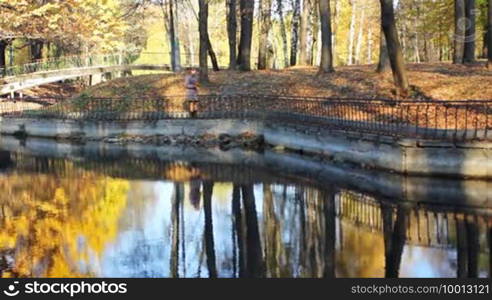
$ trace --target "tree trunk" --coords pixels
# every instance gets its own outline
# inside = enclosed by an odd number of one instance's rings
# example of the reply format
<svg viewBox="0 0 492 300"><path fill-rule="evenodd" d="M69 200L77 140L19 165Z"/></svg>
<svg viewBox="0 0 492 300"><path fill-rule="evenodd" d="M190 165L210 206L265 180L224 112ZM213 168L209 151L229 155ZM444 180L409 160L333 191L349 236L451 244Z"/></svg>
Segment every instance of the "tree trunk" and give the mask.
<svg viewBox="0 0 492 300"><path fill-rule="evenodd" d="M482 52L482 58L483 58L487 59L488 39L488 25L486 22L484 25L483 39Z"/></svg>
<svg viewBox="0 0 492 300"><path fill-rule="evenodd" d="M253 21L254 5L254 1L246 0L240 0L241 20L241 28L239 50L238 63L240 70L247 71L251 71L251 47L252 43Z"/></svg>
<svg viewBox="0 0 492 300"><path fill-rule="evenodd" d="M415 62L420 63L420 58L419 43L420 39L419 38L419 34L417 30L415 33L414 56ZM418 28L418 24L417 17L414 24L415 28Z"/></svg>
<svg viewBox="0 0 492 300"><path fill-rule="evenodd" d="M336 254L335 256L336 248L336 216L335 195L335 191L325 190L321 192L323 203L324 225L325 229L324 238L325 243L324 248L324 263L323 278L336 278L336 271L335 273L336 266ZM320 2L327 1L329 6L329 0L320 0ZM320 6L321 9L321 2Z"/></svg>
<svg viewBox="0 0 492 300"><path fill-rule="evenodd" d="M321 41L322 45L321 52L321 59L320 64L319 73L328 73L334 71L333 66L332 43L331 19L330 6L330 0L319 0L319 6L321 34Z"/></svg>
<svg viewBox="0 0 492 300"><path fill-rule="evenodd" d="M312 26L311 34L312 38L312 42L310 43L309 56L310 60L308 65L314 65L319 66L321 58L321 31L320 24L321 24L319 12L319 0L312 0L313 13L311 22Z"/></svg>
<svg viewBox="0 0 492 300"><path fill-rule="evenodd" d="M492 277L492 226L489 226L487 234L488 239L489 253L489 278ZM490 5L491 4L489 0L489 8L489 10L491 6ZM490 13L490 10L489 11Z"/></svg>
<svg viewBox="0 0 492 300"><path fill-rule="evenodd" d="M476 21L475 0L465 0L465 15L467 22L465 34L464 57L464 63L471 63L475 61L475 50L476 44L475 45L476 26Z"/></svg>
<svg viewBox="0 0 492 300"><path fill-rule="evenodd" d="M367 58L366 62L367 64L371 64L372 62L372 55L373 41L373 37L372 39L373 34L372 27L369 27L369 30L367 40Z"/></svg>
<svg viewBox="0 0 492 300"><path fill-rule="evenodd" d="M8 44L6 41L2 40L0 40L0 76L3 76L6 66L6 49Z"/></svg>
<svg viewBox="0 0 492 300"><path fill-rule="evenodd" d="M476 219L471 220L467 220L466 225L467 238L468 254L468 273L467 278L478 278L479 273L478 268L478 259L480 247L479 236L479 232Z"/></svg>
<svg viewBox="0 0 492 300"><path fill-rule="evenodd" d="M487 54L488 60L488 68L491 69L492 69L492 0L489 0L488 3L488 33L487 38L488 50L487 49L488 56Z"/></svg>
<svg viewBox="0 0 492 300"><path fill-rule="evenodd" d="M361 9L361 14L359 24L359 30L356 47L355 58L355 62L356 64L360 64L360 59L362 44L364 27L365 15L365 10L363 9Z"/></svg>
<svg viewBox="0 0 492 300"><path fill-rule="evenodd" d="M267 63L268 41L268 37L271 26L271 0L260 0L260 17L261 23L259 39L259 44L258 67L259 70L263 70L267 68Z"/></svg>
<svg viewBox="0 0 492 300"><path fill-rule="evenodd" d="M280 27L282 42L282 46L284 57L284 66L285 68L289 66L288 51L288 46L286 29L284 17L283 13L283 9L282 0L277 0L277 12L279 16L280 22Z"/></svg>
<svg viewBox="0 0 492 300"><path fill-rule="evenodd" d="M380 45L379 61L377 69L377 73L384 73L389 71L390 69L390 62L388 54L388 50L384 33L381 26Z"/></svg>
<svg viewBox="0 0 492 300"><path fill-rule="evenodd" d="M180 69L180 59L179 42L176 33L175 24L177 24L177 20L175 20L175 16L174 1L176 0L170 0L168 9L169 19L168 18L169 24L169 36L171 48L171 67L174 72ZM162 1L160 5L164 5Z"/></svg>
<svg viewBox="0 0 492 300"><path fill-rule="evenodd" d="M297 63L297 53L299 33L300 5L300 0L292 0L293 11L292 24L291 44L290 63L291 66L295 66Z"/></svg>
<svg viewBox="0 0 492 300"><path fill-rule="evenodd" d="M353 56L355 33L355 29L356 11L356 2L353 0L351 1L352 11L350 24L349 33L349 40L348 59L347 64L352 66L353 62Z"/></svg>
<svg viewBox="0 0 492 300"><path fill-rule="evenodd" d="M214 238L213 224L212 211L212 200L213 188L214 184L211 182L203 182L203 199L205 226L205 250L207 258L207 265L209 273L209 278L217 278L217 273L216 260ZM206 0L199 0L202 1L208 1Z"/></svg>
<svg viewBox="0 0 492 300"><path fill-rule="evenodd" d="M397 215L395 220L390 239L390 247L389 256L386 256L385 263L385 278L398 278L404 246L407 239L408 216L409 210L408 208L402 206L398 206L396 213Z"/></svg>
<svg viewBox="0 0 492 300"><path fill-rule="evenodd" d="M311 61L308 49L308 39L310 24L310 13L312 9L311 0L303 0L300 24L299 50L299 65L309 65Z"/></svg>
<svg viewBox="0 0 492 300"><path fill-rule="evenodd" d="M465 221L461 218L456 221L456 225L457 249L457 278L466 278L468 273L468 247Z"/></svg>
<svg viewBox="0 0 492 300"><path fill-rule="evenodd" d="M180 206L182 205L184 189L184 185L176 183L175 188L174 194L172 198L172 208L171 212L172 228L171 234L172 238L171 253L171 258L170 262L171 268L171 273L173 278L179 278L179 260L180 256L179 252L180 232L180 225L181 221L180 218Z"/></svg>
<svg viewBox="0 0 492 300"><path fill-rule="evenodd" d="M335 65L336 64L336 60L338 49L337 37L338 27L338 19L341 9L340 5L341 1L339 0L335 0L335 4L333 14L333 18L332 47L332 51L334 55L333 60L333 64Z"/></svg>
<svg viewBox="0 0 492 300"><path fill-rule="evenodd" d="M396 85L399 89L400 96L406 97L408 93L408 88L409 86L405 68L405 63L401 47L398 36L392 0L380 0L382 15L382 25L387 44L388 52L389 57L394 79Z"/></svg>
<svg viewBox="0 0 492 300"><path fill-rule="evenodd" d="M199 0L199 33L200 39L199 56L200 76L200 80L204 82L209 82L208 73L208 63L207 58L208 44L209 46L208 39L208 0Z"/></svg>
<svg viewBox="0 0 492 300"><path fill-rule="evenodd" d="M43 44L44 44L42 40L37 39L35 40L31 40L30 44L31 54L31 59L32 61L41 60L42 58L42 54Z"/></svg>
<svg viewBox="0 0 492 300"><path fill-rule="evenodd" d="M233 230L235 234L233 238L233 244L236 243L237 247L237 269L234 273L240 278L245 277L246 275L246 262L245 235L243 226L243 222L241 204L241 186L234 184L233 186L232 203L233 225Z"/></svg>
<svg viewBox="0 0 492 300"><path fill-rule="evenodd" d="M207 31L207 40L208 54L210 58L212 63L212 67L214 71L219 71L220 69L219 67L217 58L212 46L208 33L208 29Z"/></svg>
<svg viewBox="0 0 492 300"><path fill-rule="evenodd" d="M192 66L193 65L192 52L191 48L192 50L191 40L189 32L189 28L186 29L188 33L186 36L186 43L183 44L185 59L185 65L190 66Z"/></svg>
<svg viewBox="0 0 492 300"><path fill-rule="evenodd" d="M243 202L245 214L246 227L247 263L247 272L246 277L255 278L260 278L265 277L265 267L263 259L260 234L257 214L254 194L253 185L242 186Z"/></svg>
<svg viewBox="0 0 492 300"><path fill-rule="evenodd" d="M236 4L236 0L226 0L227 18L227 29L229 45L229 69L233 70L236 69L237 51L237 38L236 33L237 33Z"/></svg>

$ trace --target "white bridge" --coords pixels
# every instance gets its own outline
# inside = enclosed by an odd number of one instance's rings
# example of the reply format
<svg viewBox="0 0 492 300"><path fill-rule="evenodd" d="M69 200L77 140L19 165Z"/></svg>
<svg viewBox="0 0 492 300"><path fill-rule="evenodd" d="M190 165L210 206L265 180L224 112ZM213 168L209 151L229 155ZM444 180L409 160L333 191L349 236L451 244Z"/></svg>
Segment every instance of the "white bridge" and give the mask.
<svg viewBox="0 0 492 300"><path fill-rule="evenodd" d="M131 71L140 70L162 71L171 72L173 71L171 66L167 64L159 64L159 62L165 60L165 53L144 53L136 55L126 55L118 53L118 54L64 57L50 60L44 60L37 62L0 69L0 95L10 94L30 88L59 81L81 77L89 77L92 85L101 82L105 74L113 74L115 78L124 75L131 75ZM145 57L144 62L150 61L153 63L139 63L141 56ZM180 67L190 67L182 65Z"/></svg>

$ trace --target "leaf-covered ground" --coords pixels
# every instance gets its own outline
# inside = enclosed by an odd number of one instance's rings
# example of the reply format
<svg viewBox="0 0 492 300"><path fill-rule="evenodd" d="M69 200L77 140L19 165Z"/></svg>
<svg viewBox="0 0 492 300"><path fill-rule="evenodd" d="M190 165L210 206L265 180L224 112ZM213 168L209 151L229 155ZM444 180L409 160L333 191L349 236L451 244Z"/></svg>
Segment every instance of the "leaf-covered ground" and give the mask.
<svg viewBox="0 0 492 300"><path fill-rule="evenodd" d="M336 73L321 76L317 76L317 69L313 67L296 67L283 70L276 70L241 72L224 70L210 73L210 83L200 86L199 94L216 93L225 94L248 93L351 98L395 98L395 91L391 73L381 75L374 72L374 66L349 66L337 68ZM485 69L483 64L470 65L466 66L443 63L433 64L411 64L407 66L409 78L412 87L410 97L414 99L457 100L475 99L479 100L492 99L492 71ZM183 85L184 74L158 74L116 79L87 89L84 93L91 96L100 97L120 97L124 95L129 97L183 95L185 91Z"/></svg>
<svg viewBox="0 0 492 300"><path fill-rule="evenodd" d="M290 95L297 96L337 97L347 99L383 99L394 98L395 93L391 73L383 74L375 74L373 66L353 66L338 68L336 73L317 76L317 68L292 68L280 71L272 70L264 71L242 72L224 70L210 73L210 83L201 85L199 89L200 94L221 94L225 95L244 94ZM169 112L186 112L185 97L171 97L167 102L141 101L133 101L146 98L156 99L167 96L180 96L185 94L184 83L184 73L178 74L156 74L121 78L103 83L89 88L80 93L75 93L74 100L53 106L47 110L78 112L100 111L102 109L121 112L152 112L157 110ZM320 104L300 105L288 101L282 106L316 115L340 117L356 121L376 121L380 123L407 123L422 127L462 129L469 128L492 128L492 120L489 116L487 105L470 107L461 105L453 108L440 104L426 104L422 107L408 104L394 105L390 102L380 102L375 106L372 101L354 106L349 102L328 108ZM492 73L482 65L462 66L442 64L417 64L407 66L412 88L411 99L443 100L492 99ZM0 112L19 111L14 103L3 103L5 107ZM122 98L117 101L103 101L94 98ZM52 103L56 99L47 99ZM231 102L237 98L230 97Z"/></svg>

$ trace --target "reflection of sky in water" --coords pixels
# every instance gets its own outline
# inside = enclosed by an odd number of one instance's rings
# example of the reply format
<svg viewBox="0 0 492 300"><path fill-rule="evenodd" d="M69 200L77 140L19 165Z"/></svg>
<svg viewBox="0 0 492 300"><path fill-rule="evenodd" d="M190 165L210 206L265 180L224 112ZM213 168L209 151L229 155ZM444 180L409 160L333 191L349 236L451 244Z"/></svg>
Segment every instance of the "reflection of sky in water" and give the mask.
<svg viewBox="0 0 492 300"><path fill-rule="evenodd" d="M90 181L85 195L90 195L95 186L105 186L104 195L98 194L86 204L78 211L76 204L71 212L72 225L63 219L50 219L50 215L37 215L31 219L42 230L61 230L54 240L45 245L43 261L26 266L27 273L42 276L51 265L52 248L65 249L72 243L76 251L52 258L73 274L83 274L99 277L171 277L177 259L179 277L208 277L207 255L205 249L205 214L203 204L203 183L198 191L198 182L177 183L169 181L125 181L108 183L106 179ZM299 185L264 184L258 183L253 186L256 216L260 236L251 237L250 243L243 242L244 248L256 249L258 238L261 244L262 257L270 276L298 277L303 276L319 276L328 256L325 247L330 243L324 230L325 222L324 199L317 188ZM359 213L368 215L367 206L357 211L358 204L363 203L363 195L342 190L323 195L334 200L340 213L342 205L349 215L337 217L332 228L335 247L335 274L340 277L379 277L385 274L385 250L382 226L373 228L365 224L358 224ZM213 238L218 277L237 277L237 262L239 253L232 207L233 183L214 183L212 197ZM404 246L399 271L399 277L455 277L457 272L456 249L450 243L448 248L434 248L416 245L409 242ZM481 229L481 253L478 260L479 276L488 276L489 254L485 248L486 239ZM182 195L178 230L173 225L173 208L177 188ZM15 251L36 249L43 246L38 239L34 239L28 244L18 237ZM27 215L31 208L39 209L45 203L34 197L33 206L19 205L17 210ZM250 210L246 211L244 203L250 203L242 197L242 232L245 237L248 230L246 223L247 214L252 214ZM77 189L67 183L62 193L57 193L60 199L65 200L61 195L70 195ZM379 204L375 204L374 220L382 224ZM174 229L179 233L179 247L173 247ZM409 231L415 232L416 226L414 217L408 219L411 225ZM46 180L48 187L56 188L58 184ZM66 202L80 200L76 197L66 196ZM15 264L15 256L7 258ZM452 234L448 238L455 241L456 237ZM64 225L60 228L53 226L59 223ZM197 192L194 197L190 196L191 191ZM442 217L439 224L444 225Z"/></svg>
<svg viewBox="0 0 492 300"><path fill-rule="evenodd" d="M176 184L171 182L159 181L133 183L128 194L128 206L122 218L117 238L107 245L100 260L93 258L90 266L79 266L94 271L96 276L109 277L170 277L172 266L172 205ZM179 277L208 277L208 272L204 242L204 213L202 196L198 207L191 206L189 194L190 186L184 183L183 210L180 222ZM216 264L219 277L234 277L234 258L237 254L236 244L233 239L232 184L215 183L212 198L212 210ZM279 228L282 242L289 255L287 263L294 267L291 276L300 276L303 262L300 256L303 247L300 225L301 208L296 195L296 189L292 186L272 185L271 189L276 215L283 222ZM354 238L356 249L341 249L341 244L337 243L337 253L349 251L347 255L338 255L337 265L346 268L337 271L338 275L344 277L356 276L369 264L375 268L371 270L384 270L382 237L380 233L365 231L347 223L343 228L344 234L337 238ZM456 252L451 250L405 245L401 262L400 277L454 277L456 273ZM254 186L255 201L262 246L265 246L264 192L262 183ZM378 241L376 256L371 257L360 243L361 239ZM345 222L337 222L338 226Z"/></svg>
<svg viewBox="0 0 492 300"><path fill-rule="evenodd" d="M452 277L456 277L456 269L452 267L452 263L456 258L456 254L451 251L447 251L443 249L428 248L424 247L406 245L403 250L402 261L400 272L400 277L423 278L433 278Z"/></svg>
<svg viewBox="0 0 492 300"><path fill-rule="evenodd" d="M142 185L155 193L147 199L142 212L131 212L125 216L125 221L130 227L120 231L116 240L107 247L102 256L101 268L99 276L108 277L165 277L169 276L170 264L170 248L171 242L169 229L171 228L170 218L171 206L171 198L175 184L167 182L149 182ZM130 195L128 200L130 203L135 200Z"/></svg>
<svg viewBox="0 0 492 300"><path fill-rule="evenodd" d="M154 192L144 195L130 191L128 199L129 205L138 199L133 198L145 196L143 210L127 211L123 221L125 228L121 228L116 240L108 245L105 250L100 262L93 260L93 266L101 265L96 276L111 277L170 277L172 242L171 222L172 201L175 185L171 182L145 182L138 186L139 190L146 189ZM189 277L208 276L208 270L206 266L203 240L204 234L204 218L203 207L196 209L189 204L188 184L185 185L183 221L180 227L180 248L179 275ZM233 255L231 201L232 185L215 183L212 198L212 209L216 263L220 277L229 277L233 276L232 254ZM255 188L257 210L259 217L261 214L262 202L262 193L261 186ZM216 193L217 189L226 190L226 193ZM184 242L181 238L184 230ZM185 251L183 256L183 246Z"/></svg>

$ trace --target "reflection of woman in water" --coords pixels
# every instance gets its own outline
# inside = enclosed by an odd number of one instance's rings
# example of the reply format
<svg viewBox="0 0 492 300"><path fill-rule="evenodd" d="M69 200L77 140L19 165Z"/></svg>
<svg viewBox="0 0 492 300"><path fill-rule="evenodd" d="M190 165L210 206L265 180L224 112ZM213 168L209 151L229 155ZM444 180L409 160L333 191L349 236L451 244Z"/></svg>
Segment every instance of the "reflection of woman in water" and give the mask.
<svg viewBox="0 0 492 300"><path fill-rule="evenodd" d="M188 105L188 109L192 117L195 117L197 113L198 109L198 77L197 70L193 68L190 68L188 73L185 78L186 100Z"/></svg>
<svg viewBox="0 0 492 300"><path fill-rule="evenodd" d="M201 187L201 182L200 180L192 179L190 182L190 189L189 196L190 202L194 208L198 210L200 207L200 203L201 195L200 191Z"/></svg>
<svg viewBox="0 0 492 300"><path fill-rule="evenodd" d="M14 163L13 162L11 158L10 152L4 151L0 151L0 171L2 171L2 169L7 169L13 166Z"/></svg>

